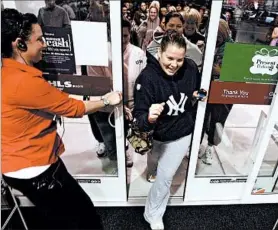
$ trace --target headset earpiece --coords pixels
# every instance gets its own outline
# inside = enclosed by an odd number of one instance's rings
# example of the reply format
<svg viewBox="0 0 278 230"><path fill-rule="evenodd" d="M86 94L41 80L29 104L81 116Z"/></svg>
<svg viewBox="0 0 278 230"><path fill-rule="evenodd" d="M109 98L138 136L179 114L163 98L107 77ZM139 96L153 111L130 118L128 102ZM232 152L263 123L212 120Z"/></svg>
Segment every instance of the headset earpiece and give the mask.
<svg viewBox="0 0 278 230"><path fill-rule="evenodd" d="M25 52L27 51L27 47L26 43L22 40L19 40L17 44L17 47L20 51Z"/></svg>

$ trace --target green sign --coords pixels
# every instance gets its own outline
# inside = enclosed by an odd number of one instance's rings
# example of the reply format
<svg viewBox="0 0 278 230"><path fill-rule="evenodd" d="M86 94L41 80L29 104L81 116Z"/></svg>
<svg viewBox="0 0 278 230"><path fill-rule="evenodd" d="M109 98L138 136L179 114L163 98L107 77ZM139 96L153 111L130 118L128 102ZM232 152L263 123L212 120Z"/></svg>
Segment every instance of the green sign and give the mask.
<svg viewBox="0 0 278 230"><path fill-rule="evenodd" d="M246 82L276 84L278 79L278 48L269 46L257 45L244 44L230 43L226 43L225 49L224 56L222 63L220 78L221 81L234 82Z"/></svg>

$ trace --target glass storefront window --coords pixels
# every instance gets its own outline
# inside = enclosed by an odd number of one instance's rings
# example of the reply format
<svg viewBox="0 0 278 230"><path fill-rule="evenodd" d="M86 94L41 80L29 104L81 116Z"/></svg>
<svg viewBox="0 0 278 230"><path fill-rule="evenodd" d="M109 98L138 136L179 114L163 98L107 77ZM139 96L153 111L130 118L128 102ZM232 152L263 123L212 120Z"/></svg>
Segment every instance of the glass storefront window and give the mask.
<svg viewBox="0 0 278 230"><path fill-rule="evenodd" d="M235 3L227 3L222 5L214 58L209 99L206 110L203 130L201 140L201 144L198 155L199 158L196 169L196 177L225 176L248 176L253 164L254 158L253 153L256 143L256 137L260 131L267 116L275 86L278 80L278 76L276 68L277 54L276 44L271 37L276 25L278 17L272 14L272 7L264 8L261 4L257 5L254 0L248 5L243 1ZM267 66L268 59L274 61Z"/></svg>

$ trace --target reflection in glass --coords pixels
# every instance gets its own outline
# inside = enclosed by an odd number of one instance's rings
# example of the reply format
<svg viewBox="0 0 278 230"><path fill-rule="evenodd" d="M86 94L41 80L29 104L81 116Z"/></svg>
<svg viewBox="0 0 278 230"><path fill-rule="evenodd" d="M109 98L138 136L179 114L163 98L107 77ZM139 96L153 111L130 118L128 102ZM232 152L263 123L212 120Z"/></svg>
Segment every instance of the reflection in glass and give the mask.
<svg viewBox="0 0 278 230"><path fill-rule="evenodd" d="M278 193L278 122L274 127L269 141L266 153L259 171L258 177L256 183L252 192L252 194L265 194Z"/></svg>
<svg viewBox="0 0 278 230"><path fill-rule="evenodd" d="M68 148L71 152L67 155L65 155L65 161L69 166L71 173L76 174L103 175L108 175L117 176L117 150L114 123L113 106L108 106L97 112L86 116L86 118L79 122L75 121L70 121L70 125L72 126L72 130L79 142L79 146L77 151L74 149L77 149L70 138L72 134L68 134L68 140L72 146ZM108 66L92 65L88 66L84 65L78 66L79 74L87 76L94 79L94 85L98 85L98 87L104 87L108 93L113 87L112 58L111 51L112 47L110 29L110 18L109 1L96 1L92 0L88 1L73 1L69 1L68 6L70 6L76 16L75 20L98 23L106 23L107 31L107 38L106 47L102 48L108 50ZM99 78L106 78L108 83L107 85L101 84ZM88 42L88 39L93 43L95 38L91 37L89 38L84 38L84 43ZM96 53L96 50L92 50L91 55L101 55L101 53ZM101 31L95 31L95 34L99 33ZM65 8L63 1L60 2ZM76 167L77 162L78 162L78 166Z"/></svg>
<svg viewBox="0 0 278 230"><path fill-rule="evenodd" d="M273 130L273 132L269 141L269 142L266 154L262 163L262 165L259 172L259 176L274 176L276 169L277 171L278 161L278 123Z"/></svg>
<svg viewBox="0 0 278 230"><path fill-rule="evenodd" d="M255 137L260 130L266 117L265 115L260 119L262 112L264 115L268 113L269 106L245 105L234 105L228 116L224 128L221 123L216 124L215 135L217 138L221 137L221 140L217 146L213 146L212 151L212 164L208 165L203 162L201 158L198 162L196 173L197 176L247 176L251 168L252 154L255 144ZM200 152L204 151L206 145L208 144L205 137L200 148Z"/></svg>
<svg viewBox="0 0 278 230"><path fill-rule="evenodd" d="M214 104L208 102L207 107L202 135L202 140L198 156L199 158L196 170L196 177L217 176L247 176L250 171L255 156L253 154L261 128L268 113L270 103L251 103L255 105L250 105L246 103ZM212 72L212 83L221 83L226 84L224 80L221 81L221 70L224 64L223 59L228 61L228 56L233 54L225 51L225 44L242 44L261 45L270 46L273 39L272 36L278 22L278 16L272 13L273 9L267 4L264 6L256 1L250 1L250 4L244 4L243 1L224 1L221 14ZM229 78L228 82L237 83L237 79L245 76L237 76L226 74ZM273 78L273 89L276 83L275 76L268 75ZM240 90L239 84L235 90ZM211 88L210 93L212 98L213 93ZM259 85L260 82L253 82ZM249 74L247 69L246 75ZM250 60L250 68L252 62Z"/></svg>

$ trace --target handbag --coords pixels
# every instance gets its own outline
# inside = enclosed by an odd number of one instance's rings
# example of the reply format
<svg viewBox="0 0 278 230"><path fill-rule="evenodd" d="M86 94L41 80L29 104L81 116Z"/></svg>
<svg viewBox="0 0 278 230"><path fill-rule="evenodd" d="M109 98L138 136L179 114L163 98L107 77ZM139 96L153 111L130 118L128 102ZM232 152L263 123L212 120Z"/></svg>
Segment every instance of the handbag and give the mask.
<svg viewBox="0 0 278 230"><path fill-rule="evenodd" d="M134 148L135 152L141 154L139 155L144 155L152 150L153 142L153 135L154 131L152 130L143 132L139 130L138 123L136 119L134 118L129 124L129 129L127 135L127 139L133 148Z"/></svg>

